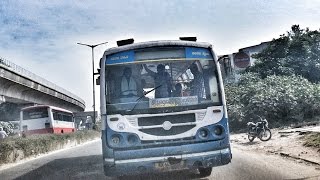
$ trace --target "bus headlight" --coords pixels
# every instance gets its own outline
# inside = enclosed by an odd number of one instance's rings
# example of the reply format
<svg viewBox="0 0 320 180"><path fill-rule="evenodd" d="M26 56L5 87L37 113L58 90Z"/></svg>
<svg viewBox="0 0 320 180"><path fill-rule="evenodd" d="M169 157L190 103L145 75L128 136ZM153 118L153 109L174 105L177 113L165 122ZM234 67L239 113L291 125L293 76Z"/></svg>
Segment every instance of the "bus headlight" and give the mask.
<svg viewBox="0 0 320 180"><path fill-rule="evenodd" d="M125 129L125 124L122 122L118 123L117 126L118 130L122 130L121 131Z"/></svg>
<svg viewBox="0 0 320 180"><path fill-rule="evenodd" d="M203 128L204 129L200 129L199 134L200 138L206 139L207 138L208 138L209 133L207 129Z"/></svg>
<svg viewBox="0 0 320 180"><path fill-rule="evenodd" d="M128 143L130 144L134 144L138 143L138 137L136 135L132 135L132 134L128 136L127 139Z"/></svg>
<svg viewBox="0 0 320 180"><path fill-rule="evenodd" d="M111 142L116 145L118 145L120 142L120 137L117 135L113 135L111 138Z"/></svg>
<svg viewBox="0 0 320 180"><path fill-rule="evenodd" d="M219 136L220 135L223 133L223 130L221 126L215 126L213 132L214 134Z"/></svg>

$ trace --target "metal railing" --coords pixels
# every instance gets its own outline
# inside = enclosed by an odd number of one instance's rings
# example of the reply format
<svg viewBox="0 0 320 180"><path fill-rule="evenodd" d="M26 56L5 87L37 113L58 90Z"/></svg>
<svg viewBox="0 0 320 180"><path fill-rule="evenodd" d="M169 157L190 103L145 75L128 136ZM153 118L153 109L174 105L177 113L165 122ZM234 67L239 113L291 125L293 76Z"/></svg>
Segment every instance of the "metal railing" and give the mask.
<svg viewBox="0 0 320 180"><path fill-rule="evenodd" d="M0 66L2 65L9 70L14 72L40 84L47 87L48 88L59 92L76 100L81 102L84 106L85 104L85 103L81 98L66 90L47 80L25 69L15 64L8 60L1 57L0 58Z"/></svg>

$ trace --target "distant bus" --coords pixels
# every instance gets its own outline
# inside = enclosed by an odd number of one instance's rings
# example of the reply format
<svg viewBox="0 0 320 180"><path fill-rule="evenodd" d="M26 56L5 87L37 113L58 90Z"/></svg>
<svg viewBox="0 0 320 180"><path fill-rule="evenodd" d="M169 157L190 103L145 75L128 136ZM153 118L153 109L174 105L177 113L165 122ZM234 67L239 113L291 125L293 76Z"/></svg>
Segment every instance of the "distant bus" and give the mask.
<svg viewBox="0 0 320 180"><path fill-rule="evenodd" d="M21 133L26 134L36 134L55 133L57 134L75 132L75 126L73 113L70 111L56 107L44 105L33 106L27 107L22 109L20 113L20 127Z"/></svg>
<svg viewBox="0 0 320 180"><path fill-rule="evenodd" d="M220 166L230 163L232 157L229 139L229 132L227 110L224 92L224 87L218 60L211 44L180 40L182 41L156 41L128 44L106 50L101 60L100 83L100 97L102 120L102 142L104 170L106 176L120 176L124 175L187 169L197 169L202 177L209 176L213 167Z"/></svg>

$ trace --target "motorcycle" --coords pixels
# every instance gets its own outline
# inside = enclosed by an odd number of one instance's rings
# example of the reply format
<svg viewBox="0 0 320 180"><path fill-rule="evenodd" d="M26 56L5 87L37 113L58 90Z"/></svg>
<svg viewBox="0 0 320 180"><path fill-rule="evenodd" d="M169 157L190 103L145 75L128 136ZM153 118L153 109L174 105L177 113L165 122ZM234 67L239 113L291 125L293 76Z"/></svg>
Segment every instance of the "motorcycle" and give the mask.
<svg viewBox="0 0 320 180"><path fill-rule="evenodd" d="M266 119L262 119L260 116L260 121L256 122L258 123L249 122L247 123L248 129L248 138L251 143L257 136L261 141L267 141L271 139L271 132L269 128L268 127L268 123Z"/></svg>

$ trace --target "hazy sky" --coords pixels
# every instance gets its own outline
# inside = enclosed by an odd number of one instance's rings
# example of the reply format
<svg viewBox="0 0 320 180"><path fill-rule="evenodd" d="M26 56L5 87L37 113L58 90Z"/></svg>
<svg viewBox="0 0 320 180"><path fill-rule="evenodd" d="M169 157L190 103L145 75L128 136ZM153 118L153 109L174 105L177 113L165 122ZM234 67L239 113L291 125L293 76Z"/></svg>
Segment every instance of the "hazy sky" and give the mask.
<svg viewBox="0 0 320 180"><path fill-rule="evenodd" d="M102 0L0 0L0 56L17 64L81 97L86 102L87 110L92 110L92 81L91 48L77 45L77 42L95 44L108 41L107 45L98 46L95 50L96 68L105 48L114 47L117 40L134 37L135 42L166 39L174 40L181 36L198 36L198 41L212 42L218 55L236 52L241 48L253 45L276 38L290 29L291 25L298 24L303 28L309 27L312 31L320 28L320 1L314 0L290 0L282 1L276 0L272 1L268 0L224 0L220 1L210 0L120 0L114 1ZM97 85L97 108L99 108L99 88Z"/></svg>

